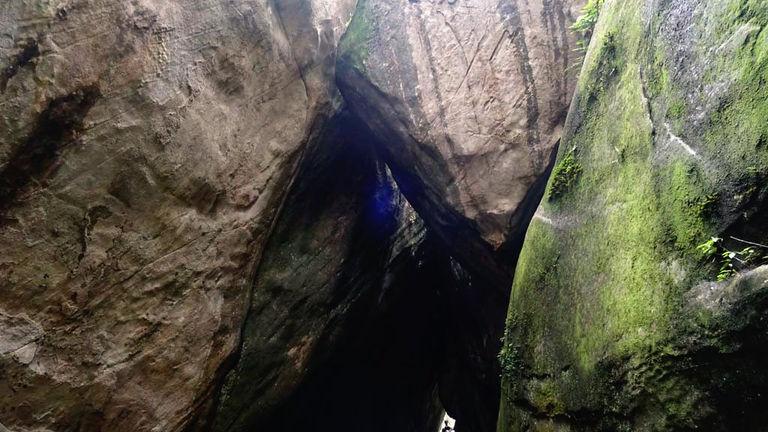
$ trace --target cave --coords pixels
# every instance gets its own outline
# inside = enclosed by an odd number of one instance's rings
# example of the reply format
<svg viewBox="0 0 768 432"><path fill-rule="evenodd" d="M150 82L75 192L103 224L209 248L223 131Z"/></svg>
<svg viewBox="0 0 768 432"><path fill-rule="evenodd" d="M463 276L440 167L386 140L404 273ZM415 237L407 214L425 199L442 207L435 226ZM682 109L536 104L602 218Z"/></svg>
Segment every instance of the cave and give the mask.
<svg viewBox="0 0 768 432"><path fill-rule="evenodd" d="M220 395L201 427L213 430L253 430L286 431L312 430L425 431L438 430L446 412L455 419L458 430L495 431L499 400L500 370L497 360L508 299L504 286L472 271L451 255L449 247L425 225L418 213L411 206L377 147L382 145L361 120L348 110L342 110L328 125L304 157L256 273L250 311L243 326L243 346L231 360L235 366L223 382ZM285 373L283 363L262 361L271 353L296 344L286 355L310 372ZM264 308L284 308L279 318L262 313ZM516 245L505 248L505 253L522 244L519 238ZM274 390L274 399L261 403Z"/></svg>
<svg viewBox="0 0 768 432"><path fill-rule="evenodd" d="M756 0L5 0L0 9L0 332L0 432L690 432L768 431L768 223L768 1Z"/></svg>

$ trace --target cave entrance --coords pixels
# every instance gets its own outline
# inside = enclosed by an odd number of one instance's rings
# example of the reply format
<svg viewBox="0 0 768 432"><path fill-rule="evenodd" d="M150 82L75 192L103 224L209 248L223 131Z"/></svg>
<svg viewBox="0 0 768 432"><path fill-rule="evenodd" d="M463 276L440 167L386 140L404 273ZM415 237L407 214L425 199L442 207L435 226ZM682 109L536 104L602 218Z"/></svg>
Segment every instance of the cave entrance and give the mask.
<svg viewBox="0 0 768 432"><path fill-rule="evenodd" d="M243 349L228 379L221 404L217 409L216 432L259 430L274 432L320 431L413 432L441 431L447 420L461 432L494 432L500 393L500 374L497 359L508 300L504 290L489 286L452 257L445 242L434 233L411 206L377 148L383 144L350 112L342 112L330 122L322 137L308 148L260 262L250 311L243 330Z"/></svg>

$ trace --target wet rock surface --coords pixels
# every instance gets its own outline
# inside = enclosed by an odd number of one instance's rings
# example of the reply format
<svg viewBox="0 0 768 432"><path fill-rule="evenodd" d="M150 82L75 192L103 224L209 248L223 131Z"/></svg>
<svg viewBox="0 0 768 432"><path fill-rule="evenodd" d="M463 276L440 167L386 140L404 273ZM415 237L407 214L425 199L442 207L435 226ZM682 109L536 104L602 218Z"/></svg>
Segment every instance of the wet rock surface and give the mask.
<svg viewBox="0 0 768 432"><path fill-rule="evenodd" d="M556 164L545 196L530 226L516 272L501 359L505 375L498 431L688 431L764 430L768 421L763 410L768 381L763 365L767 310L765 300L766 190L764 173L768 167L765 91L768 11L763 1L636 1L606 1L585 61Z"/></svg>

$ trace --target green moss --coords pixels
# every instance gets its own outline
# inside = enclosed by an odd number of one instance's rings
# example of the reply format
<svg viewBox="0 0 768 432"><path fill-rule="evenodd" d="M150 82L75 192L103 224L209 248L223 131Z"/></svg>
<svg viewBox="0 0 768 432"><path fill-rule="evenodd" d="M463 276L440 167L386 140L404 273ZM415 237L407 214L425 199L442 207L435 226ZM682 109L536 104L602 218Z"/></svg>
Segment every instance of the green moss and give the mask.
<svg viewBox="0 0 768 432"><path fill-rule="evenodd" d="M524 350L536 349L536 357L527 350L521 356L536 369L549 370L553 360L574 365L583 385L597 377L601 358L622 356L654 344L663 338L671 317L670 297L674 283L659 264L663 257L657 247L667 237L655 180L652 174L653 129L644 95L640 67L633 55L641 34L638 8L625 7L620 11L613 10L608 19L623 23L611 25L623 28L623 35L597 28L596 52L588 55L584 79L591 84L581 84L582 93L588 94L579 107L584 114L577 131L564 145L579 151L563 151L550 181L550 200L569 192L569 199L560 203L543 203L542 210L558 225L566 222L573 225L559 231L538 220L532 224L517 268L510 313L526 316L525 327L516 336L530 342L522 345ZM528 394L535 404L551 414L565 410L565 405L579 405L585 391L576 389L570 397L558 387L551 385Z"/></svg>
<svg viewBox="0 0 768 432"><path fill-rule="evenodd" d="M522 370L523 365L520 353L520 350L518 346L510 341L506 341L503 345L498 357L498 358L502 372L502 376L507 379L514 379Z"/></svg>
<svg viewBox="0 0 768 432"><path fill-rule="evenodd" d="M579 251L571 260L562 263L561 277L575 288L575 298L581 305L574 315L571 324L571 345L583 371L590 373L603 355L621 356L654 344L662 338L669 323L674 284L659 264L665 258L658 246L666 243L668 222L663 217L664 200L660 198L653 172L654 130L643 90L639 47L642 31L638 8L626 6L613 12L614 27L623 29L620 40L608 29L606 37L616 58L612 63L617 66L615 82L588 110L587 122L571 140L581 151L580 159L585 172L570 212L584 216L583 224L570 232L567 245L571 244Z"/></svg>
<svg viewBox="0 0 768 432"><path fill-rule="evenodd" d="M653 147L653 130L643 93L638 63L626 61L634 49L632 40L618 39L613 32L605 32L596 43L600 51L588 59L587 74L603 88L593 96L584 108L587 114L578 131L566 145L580 150L577 163L574 150L561 154L550 184L550 199L559 197L570 189L570 199L556 207L542 206L555 219L566 216L561 213L580 215L575 227L556 237L560 248L569 252L560 256L556 266L540 264L549 262L551 250L558 250L557 244L550 249L539 224L534 224L525 245L532 245L533 251L525 250L519 264L513 291L520 294L518 311L540 308L546 300L553 311L563 310L557 325L534 316L530 321L530 337L555 334L570 351L582 371L591 372L606 350L618 353L628 352L638 346L651 344L661 336L666 322L668 279L659 266L660 257L655 244L663 243L666 233L661 215L650 157ZM639 37L635 30L639 20L630 9L626 9L615 18L628 23L622 28ZM536 290L526 294L525 287Z"/></svg>
<svg viewBox="0 0 768 432"><path fill-rule="evenodd" d="M366 70L365 64L368 58L369 52L369 44L374 31L373 26L374 25L368 17L367 6L368 1L360 0L357 5L355 13L345 33L340 42L339 47L340 57L345 61L362 71Z"/></svg>
<svg viewBox="0 0 768 432"><path fill-rule="evenodd" d="M542 306L545 301L543 296L548 288L557 284L559 254L558 249L559 239L549 220L543 216L533 220L526 235L526 242L536 243L540 247L535 253L522 257L518 262L516 273L518 277L530 282L539 295L531 296L529 291L516 284L513 285L511 295L515 300L515 304L528 304L530 308L511 308L508 315L507 324L507 332L504 345L508 353L515 353L516 357L529 362L535 362L535 359L522 359L522 353L528 348L521 345L523 340L544 336L548 319L537 315L531 315L530 312ZM504 378L516 375L513 373Z"/></svg>
<svg viewBox="0 0 768 432"><path fill-rule="evenodd" d="M583 407L596 407L608 417L615 412L617 421L597 430L692 430L707 414L706 391L675 369L686 352L684 344L696 337L709 337L724 320L707 311L685 311L687 318L681 318L688 290L711 277L695 248L729 222L723 214L740 215L741 207L763 195L765 176L754 174L768 172L768 25L767 3L751 0L731 0L733 6L707 4L697 22L705 31L723 30L720 39L702 38L693 49L702 57L701 72L713 78L712 88L726 89L722 104L711 112L710 89L688 81L690 77L670 73L667 57L678 58L675 47L666 46L666 39L649 36L648 31L670 25L666 16L648 17L642 1L606 2L577 87L578 94L548 189L548 200L543 201L525 240L512 289L509 316L515 319L504 342L516 363L505 375L504 391L510 399L531 401L541 418L572 414ZM546 425L513 405L502 404L499 431L536 430L531 424ZM665 141L667 122L696 149L695 155ZM637 410L647 410L643 428L621 422ZM732 53L724 49L735 33L748 35Z"/></svg>
<svg viewBox="0 0 768 432"><path fill-rule="evenodd" d="M551 380L535 381L529 391L531 395L531 403L539 412L551 416L561 415L565 413L565 404L559 395L560 390L555 381Z"/></svg>
<svg viewBox="0 0 768 432"><path fill-rule="evenodd" d="M574 184L582 170L580 166L576 161L575 156L573 151L569 151L557 164L553 170L551 182L549 186L549 199L552 200L556 199L566 193L569 188Z"/></svg>
<svg viewBox="0 0 768 432"><path fill-rule="evenodd" d="M667 91L667 98L672 100L667 107L666 116L669 122L670 131L676 135L683 133L688 114L688 109L685 101L679 98L669 95L672 91Z"/></svg>
<svg viewBox="0 0 768 432"><path fill-rule="evenodd" d="M666 93L669 87L670 79L668 70L665 61L665 55L662 48L659 48L654 51L654 56L649 68L648 69L648 78L647 87L651 96L658 96Z"/></svg>
<svg viewBox="0 0 768 432"><path fill-rule="evenodd" d="M739 0L731 2L729 9L731 16L731 20L737 22L754 21L765 23L768 19L768 4L762 0Z"/></svg>
<svg viewBox="0 0 768 432"><path fill-rule="evenodd" d="M558 239L550 224L549 220L542 216L536 218L532 221L526 234L526 243L536 244L538 247L537 254L542 258L532 257L521 257L518 263L516 271L517 279L524 279L529 281L535 286L541 286L548 282L547 278L552 275L556 268L559 255L558 250ZM520 324L521 315L516 314L511 310L508 319L508 325L516 324ZM516 290L519 286L515 284L512 291L513 296L523 293Z"/></svg>
<svg viewBox="0 0 768 432"><path fill-rule="evenodd" d="M604 36L600 37L597 52L595 55L595 60L587 60L587 75L591 78L583 81L587 83L584 92L586 96L587 103L595 100L608 89L610 84L622 66L620 53L618 51L617 39L615 33L609 33Z"/></svg>
<svg viewBox="0 0 768 432"><path fill-rule="evenodd" d="M667 117L671 119L679 119L686 115L687 109L684 101L680 100L675 100L677 101L672 102L669 107L667 111Z"/></svg>
<svg viewBox="0 0 768 432"><path fill-rule="evenodd" d="M736 18L722 35L723 43L736 32L747 29L745 38L733 55L720 58L715 68L717 75L736 78L729 96L710 117L711 123L705 136L705 142L710 150L722 162L728 165L726 172L732 173L742 171L747 164L765 170L768 166L768 153L765 148L768 141L768 106L765 102L768 98L768 3L754 0L738 0L730 2L730 14Z"/></svg>
<svg viewBox="0 0 768 432"><path fill-rule="evenodd" d="M689 253L696 253L695 248L703 241L709 238L713 228L711 221L717 202L716 195L711 187L707 183L697 164L689 160L680 159L671 163L660 174L659 196L661 197L666 221L670 226L675 245L682 251Z"/></svg>

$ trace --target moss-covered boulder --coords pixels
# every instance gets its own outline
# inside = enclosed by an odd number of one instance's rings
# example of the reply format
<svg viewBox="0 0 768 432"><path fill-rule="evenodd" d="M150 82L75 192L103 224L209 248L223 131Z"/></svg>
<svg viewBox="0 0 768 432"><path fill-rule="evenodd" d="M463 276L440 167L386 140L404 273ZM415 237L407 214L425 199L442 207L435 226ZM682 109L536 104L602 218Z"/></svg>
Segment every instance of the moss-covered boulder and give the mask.
<svg viewBox="0 0 768 432"><path fill-rule="evenodd" d="M766 177L768 161L768 3L756 0L607 0L604 4L587 54L556 165L545 196L530 227L515 276L501 361L504 372L499 431L591 431L766 430L768 415L764 409L768 387L766 331L768 282L766 266Z"/></svg>

